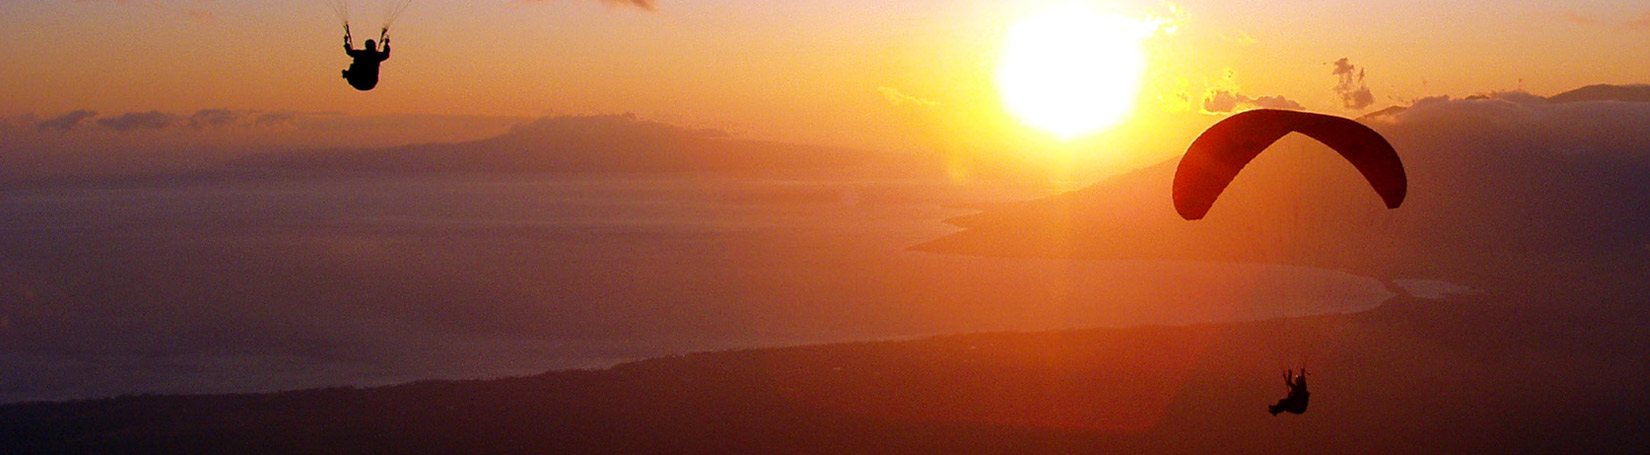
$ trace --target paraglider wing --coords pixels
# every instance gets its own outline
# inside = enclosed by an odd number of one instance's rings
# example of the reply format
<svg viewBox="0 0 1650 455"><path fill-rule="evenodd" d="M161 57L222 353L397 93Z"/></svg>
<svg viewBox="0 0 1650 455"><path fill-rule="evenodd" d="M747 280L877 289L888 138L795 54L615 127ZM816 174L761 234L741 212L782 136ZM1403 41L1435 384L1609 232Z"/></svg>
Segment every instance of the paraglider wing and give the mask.
<svg viewBox="0 0 1650 455"><path fill-rule="evenodd" d="M1298 132L1321 142L1333 149L1358 169L1389 208L1397 208L1404 200L1407 190L1407 179L1402 163L1392 146L1379 134L1366 126L1347 118L1299 111L1261 109L1240 113L1215 124L1201 134L1191 145L1178 166L1173 185L1173 199L1177 212L1188 221L1202 219L1214 202L1242 169L1264 149L1291 132Z"/></svg>

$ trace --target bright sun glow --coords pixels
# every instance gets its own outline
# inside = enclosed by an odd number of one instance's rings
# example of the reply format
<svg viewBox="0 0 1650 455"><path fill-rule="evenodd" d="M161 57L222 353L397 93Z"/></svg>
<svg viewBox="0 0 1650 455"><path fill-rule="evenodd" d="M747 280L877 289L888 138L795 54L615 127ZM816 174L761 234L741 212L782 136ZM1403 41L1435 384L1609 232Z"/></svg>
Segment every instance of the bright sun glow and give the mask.
<svg viewBox="0 0 1650 455"><path fill-rule="evenodd" d="M996 73L997 87L1007 110L1026 125L1048 132L1062 139L1070 139L1111 127L1121 122L1132 110L1147 64L1142 42L1156 29L1153 24L1120 16L1102 14L1076 3L1039 12L1021 19L1008 30Z"/></svg>

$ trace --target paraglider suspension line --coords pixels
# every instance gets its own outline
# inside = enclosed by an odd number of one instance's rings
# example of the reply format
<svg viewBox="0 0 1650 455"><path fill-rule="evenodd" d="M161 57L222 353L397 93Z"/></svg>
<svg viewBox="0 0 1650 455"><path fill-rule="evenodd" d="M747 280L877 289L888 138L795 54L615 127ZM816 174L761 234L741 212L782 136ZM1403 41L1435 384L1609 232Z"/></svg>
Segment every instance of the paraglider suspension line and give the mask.
<svg viewBox="0 0 1650 455"><path fill-rule="evenodd" d="M412 0L393 0L387 3L384 19L383 29L387 35L387 31L399 17L403 14L410 4Z"/></svg>

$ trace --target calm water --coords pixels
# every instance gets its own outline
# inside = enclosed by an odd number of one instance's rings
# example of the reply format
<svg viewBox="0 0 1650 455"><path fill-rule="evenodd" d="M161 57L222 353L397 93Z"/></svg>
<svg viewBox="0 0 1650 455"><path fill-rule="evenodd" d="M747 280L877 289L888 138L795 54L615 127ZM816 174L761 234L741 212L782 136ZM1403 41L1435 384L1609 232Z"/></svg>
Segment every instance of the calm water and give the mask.
<svg viewBox="0 0 1650 455"><path fill-rule="evenodd" d="M767 181L642 178L569 179L522 177L361 179L113 189L12 190L0 193L0 402L141 393L261 391L333 385L374 385L435 378L484 378L609 364L621 360L692 351L982 331L1183 323L1264 318L1287 314L1368 309L1391 295L1371 280L1324 271L1210 264L986 258L916 253L905 247L956 231L940 220L971 212L956 205L1036 197L1040 190L918 181ZM1275 292L1279 275L1295 281L1290 295Z"/></svg>

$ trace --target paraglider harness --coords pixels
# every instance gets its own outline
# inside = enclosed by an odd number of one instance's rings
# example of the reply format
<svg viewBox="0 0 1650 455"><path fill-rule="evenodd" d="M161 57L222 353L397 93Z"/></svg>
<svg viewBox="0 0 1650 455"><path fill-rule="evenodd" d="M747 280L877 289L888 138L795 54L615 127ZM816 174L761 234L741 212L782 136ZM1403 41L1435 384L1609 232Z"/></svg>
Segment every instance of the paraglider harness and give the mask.
<svg viewBox="0 0 1650 455"><path fill-rule="evenodd" d="M388 27L382 28L379 41L382 45L381 50L368 48L358 50L354 48L352 36L349 25L345 24L345 45L346 51L354 60L348 69L343 71L342 76L356 89L363 91L372 90L378 82L379 64L388 58L390 52L388 32Z"/></svg>
<svg viewBox="0 0 1650 455"><path fill-rule="evenodd" d="M1276 404L1268 406L1268 412L1275 416L1282 412L1288 412L1294 414L1303 414L1308 406L1310 394L1307 389L1305 377L1309 374L1303 367L1299 375L1293 374L1293 370L1287 370L1283 375L1289 390L1286 398L1279 400Z"/></svg>

